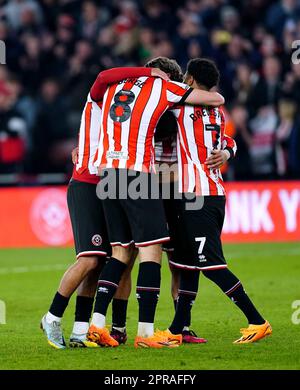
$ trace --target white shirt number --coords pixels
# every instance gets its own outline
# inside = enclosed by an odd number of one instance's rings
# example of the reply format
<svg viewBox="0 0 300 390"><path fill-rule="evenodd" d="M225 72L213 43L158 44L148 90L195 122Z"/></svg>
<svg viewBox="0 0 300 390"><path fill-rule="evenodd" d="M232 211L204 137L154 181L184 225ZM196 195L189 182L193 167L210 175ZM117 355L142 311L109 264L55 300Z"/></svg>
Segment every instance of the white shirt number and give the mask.
<svg viewBox="0 0 300 390"><path fill-rule="evenodd" d="M198 242L200 242L198 252L199 255L201 255L203 251L206 240L206 237L195 237L195 241Z"/></svg>

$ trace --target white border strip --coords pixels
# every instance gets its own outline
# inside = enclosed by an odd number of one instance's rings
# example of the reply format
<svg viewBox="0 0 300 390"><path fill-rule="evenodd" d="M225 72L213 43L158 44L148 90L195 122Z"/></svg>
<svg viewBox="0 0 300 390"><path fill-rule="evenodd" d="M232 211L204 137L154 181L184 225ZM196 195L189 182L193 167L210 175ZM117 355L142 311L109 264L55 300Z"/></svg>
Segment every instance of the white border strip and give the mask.
<svg viewBox="0 0 300 390"><path fill-rule="evenodd" d="M184 265L179 263L175 263L174 261L169 260L169 263L173 265L174 267L183 269L194 270L200 270L198 271L205 270L211 270L227 268L227 264L212 266L203 267L193 266Z"/></svg>
<svg viewBox="0 0 300 390"><path fill-rule="evenodd" d="M170 240L170 237L162 237L164 238L160 238L155 240L148 241L137 243L134 244L138 247L147 246L148 246L152 244L156 244L165 242Z"/></svg>
<svg viewBox="0 0 300 390"><path fill-rule="evenodd" d="M101 251L85 251L78 253L76 256L77 259L82 256L90 256L94 255L107 256L107 252Z"/></svg>
<svg viewBox="0 0 300 390"><path fill-rule="evenodd" d="M110 245L113 246L118 246L127 247L131 245L134 241L135 240L131 240L129 243L115 242L110 242Z"/></svg>

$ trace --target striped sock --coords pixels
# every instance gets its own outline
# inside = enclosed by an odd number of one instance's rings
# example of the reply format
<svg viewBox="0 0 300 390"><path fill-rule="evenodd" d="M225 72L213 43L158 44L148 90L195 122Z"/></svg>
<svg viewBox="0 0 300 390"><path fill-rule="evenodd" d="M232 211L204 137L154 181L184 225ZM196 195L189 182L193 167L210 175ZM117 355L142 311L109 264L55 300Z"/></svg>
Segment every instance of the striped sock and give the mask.
<svg viewBox="0 0 300 390"><path fill-rule="evenodd" d="M196 297L197 293L198 292L187 291L183 291L179 290L179 295L176 312L172 323L169 329L173 334L178 334L182 333L183 330L186 325L187 319L188 317L189 319L191 309Z"/></svg>
<svg viewBox="0 0 300 390"><path fill-rule="evenodd" d="M199 281L200 271L188 271L182 270L180 274L180 286L178 292L178 298L176 308L176 312L172 323L169 329L173 334L181 334L184 328L190 326L191 313L191 309L197 294Z"/></svg>
<svg viewBox="0 0 300 390"><path fill-rule="evenodd" d="M110 303L118 287L118 285L127 265L112 257L104 267L101 273L98 283L97 293L94 310L94 313L99 313L106 317L107 310Z"/></svg>
<svg viewBox="0 0 300 390"><path fill-rule="evenodd" d="M257 310L252 302L246 293L241 283L237 277L227 268L223 269L210 271L204 271L203 274L219 286L224 293L229 297L244 314L250 324L257 325L262 325L265 321Z"/></svg>
<svg viewBox="0 0 300 390"><path fill-rule="evenodd" d="M159 296L160 288L160 270L161 266L157 263L148 261L150 262L144 262L140 264L138 277L136 291L139 307L139 320L138 335L144 337L148 337L153 335L154 330L154 326L153 326L156 308ZM147 326L143 325L147 323Z"/></svg>
<svg viewBox="0 0 300 390"><path fill-rule="evenodd" d="M246 293L241 282L240 282L235 285L229 290L224 293L236 304L236 306L243 312L247 319L249 324L258 325L262 325L265 321L256 308Z"/></svg>

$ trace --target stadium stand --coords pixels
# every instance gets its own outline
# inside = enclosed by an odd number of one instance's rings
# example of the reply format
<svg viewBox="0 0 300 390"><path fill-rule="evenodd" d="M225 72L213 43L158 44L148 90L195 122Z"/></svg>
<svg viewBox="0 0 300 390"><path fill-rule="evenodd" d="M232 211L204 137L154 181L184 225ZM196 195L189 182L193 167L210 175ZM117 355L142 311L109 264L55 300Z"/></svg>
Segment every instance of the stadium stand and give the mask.
<svg viewBox="0 0 300 390"><path fill-rule="evenodd" d="M43 179L45 173L55 174L50 181L65 182L71 172L70 152L76 144L80 115L88 91L99 70L117 66L142 65L151 58L160 55L175 58L184 69L188 59L202 56L214 58L222 73L220 89L226 98L227 117L230 130L238 144L239 152L235 161L230 165L227 175L228 180L287 179L300 179L300 65L292 62L292 44L300 35L300 2L295 0L272 1L268 0L243 1L207 0L144 0L104 0L100 1L56 0L0 0L0 40L5 41L7 52L6 65L0 65L0 168L1 182L5 184L17 182L32 183Z"/></svg>

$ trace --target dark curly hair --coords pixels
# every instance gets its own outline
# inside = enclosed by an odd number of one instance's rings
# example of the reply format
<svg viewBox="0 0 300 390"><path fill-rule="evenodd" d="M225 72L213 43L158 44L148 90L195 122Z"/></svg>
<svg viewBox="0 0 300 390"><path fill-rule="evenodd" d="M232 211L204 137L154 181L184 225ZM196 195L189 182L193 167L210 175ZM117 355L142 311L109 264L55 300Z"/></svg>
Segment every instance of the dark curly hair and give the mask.
<svg viewBox="0 0 300 390"><path fill-rule="evenodd" d="M158 68L166 73L170 75L171 80L181 82L183 81L183 75L182 70L178 63L174 59L170 59L165 57L158 57L153 59L146 63L145 67Z"/></svg>
<svg viewBox="0 0 300 390"><path fill-rule="evenodd" d="M218 85L220 77L219 71L214 61L204 58L197 58L189 61L187 65L187 75L192 76L198 85L202 85L210 89L213 87Z"/></svg>

